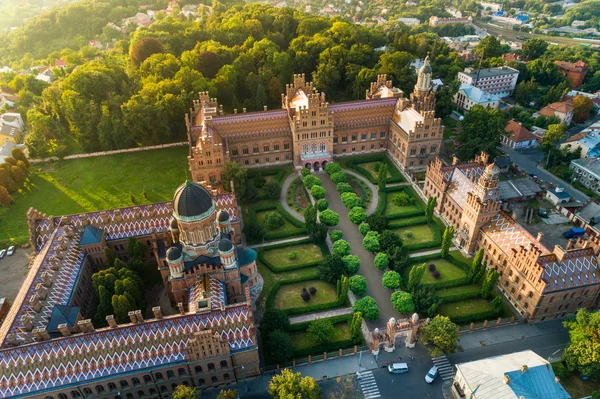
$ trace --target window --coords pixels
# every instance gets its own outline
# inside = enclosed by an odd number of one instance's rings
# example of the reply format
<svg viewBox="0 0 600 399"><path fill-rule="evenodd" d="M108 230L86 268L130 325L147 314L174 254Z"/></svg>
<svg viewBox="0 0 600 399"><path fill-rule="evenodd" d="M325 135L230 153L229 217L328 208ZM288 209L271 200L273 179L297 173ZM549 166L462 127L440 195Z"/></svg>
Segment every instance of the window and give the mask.
<svg viewBox="0 0 600 399"><path fill-rule="evenodd" d="M145 396L145 395L144 391L140 391L142 390L138 391L138 398L141 398Z"/></svg>
<svg viewBox="0 0 600 399"><path fill-rule="evenodd" d="M280 147L280 145L278 144L274 144L274 151L279 151Z"/></svg>
<svg viewBox="0 0 600 399"><path fill-rule="evenodd" d="M168 370L167 373L167 378L170 379L175 378L175 375L173 371L172 370Z"/></svg>
<svg viewBox="0 0 600 399"><path fill-rule="evenodd" d="M230 379L230 375L229 373L225 373L224 375L224 379L226 380Z"/></svg>
<svg viewBox="0 0 600 399"><path fill-rule="evenodd" d="M117 389L117 387L114 383L110 382L112 383L108 383L108 388L111 392L112 391ZM85 388L84 391L85 394L87 389L87 392L88 390L90 395L92 393L90 389L89 391L89 388Z"/></svg>
<svg viewBox="0 0 600 399"><path fill-rule="evenodd" d="M302 148L302 153L304 154L308 153L308 144L304 144Z"/></svg>
<svg viewBox="0 0 600 399"><path fill-rule="evenodd" d="M352 141L354 141L352 142L357 141L357 134L353 134L352 137Z"/></svg>
<svg viewBox="0 0 600 399"><path fill-rule="evenodd" d="M162 374L163 373L158 372L154 374L156 375L155 376L156 380L160 381L164 380L164 378Z"/></svg>
<svg viewBox="0 0 600 399"><path fill-rule="evenodd" d="M198 373L202 373L202 367L200 365L196 365L198 366L195 366L195 372Z"/></svg>
<svg viewBox="0 0 600 399"><path fill-rule="evenodd" d="M97 385L96 388L97 393L100 394L104 392L105 390L103 386L101 385Z"/></svg>
<svg viewBox="0 0 600 399"><path fill-rule="evenodd" d="M200 385L204 385L206 383L204 379L202 378L198 380L198 382Z"/></svg>
<svg viewBox="0 0 600 399"><path fill-rule="evenodd" d="M314 142L311 146L311 151L312 153L316 153L317 149L317 144L315 143Z"/></svg>
<svg viewBox="0 0 600 399"><path fill-rule="evenodd" d="M269 163L270 162L270 158L268 157L266 157L265 160L266 163Z"/></svg>
<svg viewBox="0 0 600 399"><path fill-rule="evenodd" d="M168 392L166 391L168 390L166 386L165 387L164 385L160 387L161 394L162 393Z"/></svg>
<svg viewBox="0 0 600 399"><path fill-rule="evenodd" d="M362 134L361 135L361 140L364 141L367 139L367 135L368 134L364 133Z"/></svg>
<svg viewBox="0 0 600 399"><path fill-rule="evenodd" d="M179 368L178 370L178 374L181 378L181 376L186 376L187 374L185 369L183 368Z"/></svg>
<svg viewBox="0 0 600 399"><path fill-rule="evenodd" d="M259 159L257 159L259 158L255 159L255 164L259 164Z"/></svg>
<svg viewBox="0 0 600 399"><path fill-rule="evenodd" d="M150 375L144 375L143 380L144 378L144 383L147 384L152 382L152 379Z"/></svg>
<svg viewBox="0 0 600 399"><path fill-rule="evenodd" d="M432 153L432 154L436 152L436 146L434 145L433 144L430 148L430 153Z"/></svg>
<svg viewBox="0 0 600 399"><path fill-rule="evenodd" d="M132 377L132 382L133 386L137 386L142 384L141 383L139 379L135 377L133 379Z"/></svg>
<svg viewBox="0 0 600 399"><path fill-rule="evenodd" d="M227 368L228 366L227 361L223 360L220 363L220 367L223 368Z"/></svg>
<svg viewBox="0 0 600 399"><path fill-rule="evenodd" d="M94 394L90 388L84 388L83 391L85 396L90 396ZM110 390L116 389L116 385L113 383L109 383L108 385ZM113 387L115 388L112 388Z"/></svg>
<svg viewBox="0 0 600 399"><path fill-rule="evenodd" d="M212 376L211 378L211 382L214 383L218 382L217 381L217 377L216 376Z"/></svg>
<svg viewBox="0 0 600 399"><path fill-rule="evenodd" d="M127 388L129 385L127 381L125 380L121 380L120 383L119 383L122 389Z"/></svg>
<svg viewBox="0 0 600 399"><path fill-rule="evenodd" d="M82 397L81 396L81 395L78 390L75 390L71 391L71 395L73 399Z"/></svg>
<svg viewBox="0 0 600 399"><path fill-rule="evenodd" d="M215 365L213 363L209 363L208 365L208 369L209 371L214 370L215 370Z"/></svg>
<svg viewBox="0 0 600 399"><path fill-rule="evenodd" d="M423 146L420 150L420 154L422 155L426 154L426 148L424 147Z"/></svg>
<svg viewBox="0 0 600 399"><path fill-rule="evenodd" d="M347 143L348 139L348 137L346 136L342 136L342 143Z"/></svg>
<svg viewBox="0 0 600 399"><path fill-rule="evenodd" d="M264 145L263 149L265 153L266 152L269 152L269 145Z"/></svg>
<svg viewBox="0 0 600 399"><path fill-rule="evenodd" d="M259 153L259 149L258 146L254 146L253 149L253 154L255 154Z"/></svg>
<svg viewBox="0 0 600 399"><path fill-rule="evenodd" d="M126 398L129 399L134 399L134 395L131 393L127 393Z"/></svg>
<svg viewBox="0 0 600 399"><path fill-rule="evenodd" d="M386 137L386 133L387 132L383 131L381 132L380 133L380 138L384 138Z"/></svg>
<svg viewBox="0 0 600 399"><path fill-rule="evenodd" d="M247 160L245 160L244 163L245 165L249 165L249 161Z"/></svg>
<svg viewBox="0 0 600 399"><path fill-rule="evenodd" d="M245 146L242 150L242 152L244 155L248 155L248 148L246 147Z"/></svg>
<svg viewBox="0 0 600 399"><path fill-rule="evenodd" d="M410 151L410 155L412 156L416 154L416 148L412 148Z"/></svg>
<svg viewBox="0 0 600 399"><path fill-rule="evenodd" d="M288 143L284 143L284 150L289 150L290 146L290 144Z"/></svg>
<svg viewBox="0 0 600 399"><path fill-rule="evenodd" d="M333 142L334 144L338 144L338 137L336 136L333 137Z"/></svg>
<svg viewBox="0 0 600 399"><path fill-rule="evenodd" d="M370 149L373 150L374 150L374 144L371 144L371 145Z"/></svg>
<svg viewBox="0 0 600 399"><path fill-rule="evenodd" d="M375 133L371 133L371 137L370 135L371 140L375 140L377 138L377 134Z"/></svg>

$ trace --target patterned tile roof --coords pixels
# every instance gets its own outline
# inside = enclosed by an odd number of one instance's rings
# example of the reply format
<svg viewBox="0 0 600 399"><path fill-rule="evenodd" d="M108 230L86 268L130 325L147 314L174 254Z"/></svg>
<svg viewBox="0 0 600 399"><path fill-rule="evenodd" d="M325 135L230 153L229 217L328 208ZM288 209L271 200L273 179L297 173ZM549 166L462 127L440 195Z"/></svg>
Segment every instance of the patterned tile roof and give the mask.
<svg viewBox="0 0 600 399"><path fill-rule="evenodd" d="M185 348L192 333L209 328L215 328L233 352L254 347L252 328L251 310L245 303L231 306L222 311L215 311L210 313L181 315L110 329L104 329L89 333L40 342L9 349L0 350L0 399L58 387L127 372L160 366L183 361L185 357Z"/></svg>
<svg viewBox="0 0 600 399"><path fill-rule="evenodd" d="M494 242L499 246L502 251L508 254L511 248L522 246L527 247L531 242L543 253L549 252L547 248L546 248L538 241L524 228L507 214L505 212L501 211L490 220L490 222L482 227L482 232L488 236Z"/></svg>
<svg viewBox="0 0 600 399"><path fill-rule="evenodd" d="M225 283L207 275L208 285L208 293L210 297L210 308L216 310L226 305L226 300ZM198 301L202 299L206 290L202 281L198 281L189 288L188 304L189 312L196 312Z"/></svg>
<svg viewBox="0 0 600 399"><path fill-rule="evenodd" d="M598 261L591 248L585 248L583 249L571 250L565 253L560 261L554 253L542 256L538 259L538 263L544 268L542 275L542 279L547 282L544 293L586 286L600 283L600 270L598 266Z"/></svg>
<svg viewBox="0 0 600 399"><path fill-rule="evenodd" d="M392 118L397 99L395 98L384 98L358 101L352 101L329 104L329 111L333 114L335 128L342 128L357 125L375 125L384 123L388 121ZM363 113L356 111L363 111L368 113Z"/></svg>
<svg viewBox="0 0 600 399"><path fill-rule="evenodd" d="M468 178L462 170L456 168L452 174L451 179L448 190L448 193L451 197L458 205L462 209L466 201L468 192L470 192L474 184L474 182Z"/></svg>

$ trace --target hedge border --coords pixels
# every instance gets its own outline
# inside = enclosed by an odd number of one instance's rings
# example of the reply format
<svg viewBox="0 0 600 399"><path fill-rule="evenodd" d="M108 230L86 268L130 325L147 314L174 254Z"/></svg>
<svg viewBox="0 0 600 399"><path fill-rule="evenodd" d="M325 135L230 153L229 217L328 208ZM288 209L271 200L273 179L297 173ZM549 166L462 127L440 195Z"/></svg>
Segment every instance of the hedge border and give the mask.
<svg viewBox="0 0 600 399"><path fill-rule="evenodd" d="M314 243L311 239L307 238L305 239L288 243L281 243L266 247L260 248L257 255L259 260L272 272L276 274L290 271L294 271L317 266L321 261L308 262L289 267L282 267L274 265L265 258L264 253L269 250L305 244L315 244L320 248L323 256L329 255L329 250L325 242L318 243Z"/></svg>
<svg viewBox="0 0 600 399"><path fill-rule="evenodd" d="M384 162L388 167L388 172L391 176L386 179L386 184L406 182L406 180L400 171L396 167L386 154L375 154L371 155L356 157L354 159L350 158L347 162L345 162L348 167L368 179L372 184L378 184L378 179L369 171L360 165L365 163L376 162Z"/></svg>
<svg viewBox="0 0 600 399"><path fill-rule="evenodd" d="M400 219L417 216L424 215L425 209L425 205L424 203L411 186L394 186L396 187L385 188L385 195L382 195L379 202L377 212L382 215L388 220ZM387 205L387 195L390 193L394 193L397 192L405 192L412 197L415 198L415 205L418 209L414 211L405 212L397 213L385 214L385 209Z"/></svg>
<svg viewBox="0 0 600 399"><path fill-rule="evenodd" d="M453 323L460 324L464 324L476 321L487 320L492 320L497 318L502 313L497 313L492 310L487 311L472 313L460 316L448 316Z"/></svg>
<svg viewBox="0 0 600 399"><path fill-rule="evenodd" d="M324 344L316 345L300 350L295 349L293 357L305 357L310 355L321 354L325 352L332 352L349 347L362 344L362 339L355 340L351 339L343 340ZM342 315L325 318L325 320L330 320L334 326L335 325L345 323L349 324L353 318L353 314L346 315ZM302 332L307 330L312 321L298 323L290 326L289 332Z"/></svg>
<svg viewBox="0 0 600 399"><path fill-rule="evenodd" d="M444 259L458 267L462 270L468 274L471 266L461 262L450 255L443 259L439 253L438 254L434 254L411 258L411 262L408 267L412 267L419 264L422 264L430 260ZM446 288L450 288L463 285L470 284L471 281L468 275L462 278L438 283L420 284L424 287L437 289Z"/></svg>
<svg viewBox="0 0 600 399"><path fill-rule="evenodd" d="M297 228L286 232L267 232L264 237L266 241L279 239L292 237L305 234L306 232L306 228L305 224L292 216L284 209L280 202L273 204L268 204L249 208L248 217L251 222L258 223L256 215L257 212L262 212L272 210L276 210L291 224Z"/></svg>
<svg viewBox="0 0 600 399"><path fill-rule="evenodd" d="M442 222L434 219L435 220L429 223L426 222L422 224L411 224L403 227L417 226L421 225L426 224L432 229L434 236L432 240L426 242L404 245L409 252L413 252L419 250L433 248L441 246L442 242L442 237L443 233L442 226L444 226Z"/></svg>
<svg viewBox="0 0 600 399"><path fill-rule="evenodd" d="M300 186L301 186L306 196L308 202L310 202L310 197L303 183L302 178L298 177L291 183L286 194L286 201L290 207L293 207L298 213L302 214L306 208L302 208L296 201L296 192ZM288 199L288 195L291 191L291 199Z"/></svg>
<svg viewBox="0 0 600 399"><path fill-rule="evenodd" d="M348 180L352 180L356 181L357 186L359 189L361 193L362 198L361 199L361 207L365 208L367 207L368 199L368 194L364 187L363 186L364 183L359 179L354 176L350 175L349 174L348 179ZM341 194L337 193L339 194L341 198Z"/></svg>
<svg viewBox="0 0 600 399"><path fill-rule="evenodd" d="M444 303L451 303L456 302L473 299L477 299L481 298L481 291L479 290L480 291L475 291L468 293L464 293L451 295L444 297L439 297L436 293L436 297L442 301Z"/></svg>

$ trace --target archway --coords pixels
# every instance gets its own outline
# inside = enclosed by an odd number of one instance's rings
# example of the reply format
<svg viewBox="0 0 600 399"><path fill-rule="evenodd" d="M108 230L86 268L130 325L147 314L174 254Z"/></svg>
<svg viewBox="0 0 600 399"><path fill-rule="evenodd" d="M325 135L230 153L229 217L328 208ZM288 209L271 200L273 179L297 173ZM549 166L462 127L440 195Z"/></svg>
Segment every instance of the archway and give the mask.
<svg viewBox="0 0 600 399"><path fill-rule="evenodd" d="M327 161L323 161L322 164L322 165L323 170L326 166L328 162Z"/></svg>
<svg viewBox="0 0 600 399"><path fill-rule="evenodd" d="M311 164L307 162L305 165L305 169L306 168L310 170L311 168Z"/></svg>
<svg viewBox="0 0 600 399"><path fill-rule="evenodd" d="M317 171L319 171L320 165L320 163L318 162L314 162L313 167L314 165L314 170Z"/></svg>

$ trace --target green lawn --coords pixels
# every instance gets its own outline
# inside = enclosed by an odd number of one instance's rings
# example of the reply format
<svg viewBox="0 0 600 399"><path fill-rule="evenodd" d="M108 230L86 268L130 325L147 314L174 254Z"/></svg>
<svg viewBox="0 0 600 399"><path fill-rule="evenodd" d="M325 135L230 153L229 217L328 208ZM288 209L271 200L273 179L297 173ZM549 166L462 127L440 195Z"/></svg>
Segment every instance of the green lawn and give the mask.
<svg viewBox="0 0 600 399"><path fill-rule="evenodd" d="M176 147L164 149L121 154L32 165L32 169L35 173L30 176L31 181L22 194L12 194L16 204L0 208L0 245L5 246L9 243L24 244L28 239L28 228L26 222L26 213L30 206L49 215L60 215L93 211L171 200L176 188L189 177L189 166L186 158L188 151L188 147Z"/></svg>
<svg viewBox="0 0 600 399"><path fill-rule="evenodd" d="M435 295L442 300L448 297L461 294L466 294L477 293L481 291L481 285L477 284L467 285L449 288L436 290Z"/></svg>
<svg viewBox="0 0 600 399"><path fill-rule="evenodd" d="M420 209L416 204L405 206L399 206L395 205L393 199L401 192L392 192L386 194L386 202L385 215L410 212L417 211Z"/></svg>
<svg viewBox="0 0 600 399"><path fill-rule="evenodd" d="M306 331L300 331L298 332L293 332L289 335L291 335L292 341L296 350L303 350L315 346L315 344L310 340ZM342 323L334 324L334 334L330 342L332 343L349 340L351 338L349 330L348 323L344 322Z"/></svg>
<svg viewBox="0 0 600 399"><path fill-rule="evenodd" d="M400 236L403 240L405 245L421 243L432 241L434 238L434 232L428 224L424 224L420 225L416 225L404 227L392 230ZM414 233L412 237L407 236L405 232L410 232Z"/></svg>
<svg viewBox="0 0 600 399"><path fill-rule="evenodd" d="M438 313L444 316L452 317L456 317L463 316L469 314L491 311L492 309L490 302L484 299L472 299L468 300L449 303L440 305L438 309Z"/></svg>
<svg viewBox="0 0 600 399"><path fill-rule="evenodd" d="M313 280L297 283L281 285L275 297L274 306L279 309L286 309L297 308L309 305L314 305L335 302L337 299L336 289L333 285L321 280ZM318 290L315 295L311 296L310 300L306 303L301 297L301 293L303 288L309 289L310 287L314 287Z"/></svg>
<svg viewBox="0 0 600 399"><path fill-rule="evenodd" d="M450 262L444 259L436 259L424 262L428 265L432 263L436 265L436 270L440 271L440 277L436 280L431 273L427 268L421 281L422 284L430 284L434 283L459 279L466 277L466 273L462 269Z"/></svg>
<svg viewBox="0 0 600 399"><path fill-rule="evenodd" d="M472 263L473 258L468 258L464 256L463 255L459 250L454 250L449 252L449 255L456 260L462 263L470 266Z"/></svg>
<svg viewBox="0 0 600 399"><path fill-rule="evenodd" d="M280 248L268 249L264 251L264 259L267 263L284 268L318 261L324 258L321 249L318 245L310 243L305 244L293 245ZM296 259L289 259L288 254L292 251L296 252Z"/></svg>
<svg viewBox="0 0 600 399"><path fill-rule="evenodd" d="M363 163L359 165L369 171L374 178L379 178L379 176L378 172L375 171L375 165L381 162L370 162L366 163ZM387 172L386 178L391 177L389 170Z"/></svg>
<svg viewBox="0 0 600 399"><path fill-rule="evenodd" d="M298 228L291 224L288 220L284 218L284 224L281 226L275 229L267 229L265 226L265 231L270 232L285 232L295 230ZM277 209L274 209L266 211L256 212L257 222L262 225L264 226L264 219L267 213L275 212L278 213Z"/></svg>

